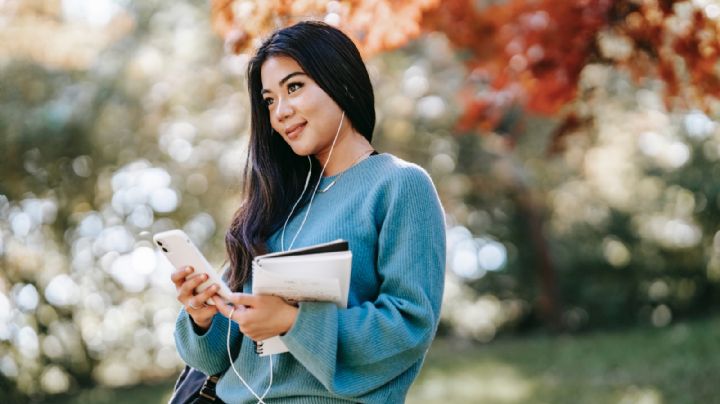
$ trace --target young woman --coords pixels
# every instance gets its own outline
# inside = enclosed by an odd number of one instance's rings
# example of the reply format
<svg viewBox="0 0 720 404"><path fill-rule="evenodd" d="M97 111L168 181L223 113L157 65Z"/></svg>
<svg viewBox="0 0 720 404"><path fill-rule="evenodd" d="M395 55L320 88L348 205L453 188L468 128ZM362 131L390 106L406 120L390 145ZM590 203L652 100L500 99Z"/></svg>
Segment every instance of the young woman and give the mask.
<svg viewBox="0 0 720 404"><path fill-rule="evenodd" d="M184 308L179 314L175 334L178 352L187 364L208 374L222 374L215 391L222 400L232 403L278 402L287 403L335 403L340 402L401 403L418 373L437 328L444 282L445 252L444 216L435 188L425 170L390 154L376 154L371 143L375 123L374 96L369 76L356 47L341 31L320 22L303 22L276 32L263 43L247 67L252 119L244 198L225 237L230 267L227 284L236 292L231 299L237 310L215 298L216 306L203 304L217 291L213 288L195 296L193 290L203 279L185 280L193 269L179 270L172 275ZM302 302L296 307L275 296L251 296L251 261L256 255L332 241L340 238L348 241L353 255L352 274L347 310L326 302ZM271 370L268 358L256 355L254 343L279 334L290 352L274 356ZM232 365L225 345L229 325Z"/></svg>

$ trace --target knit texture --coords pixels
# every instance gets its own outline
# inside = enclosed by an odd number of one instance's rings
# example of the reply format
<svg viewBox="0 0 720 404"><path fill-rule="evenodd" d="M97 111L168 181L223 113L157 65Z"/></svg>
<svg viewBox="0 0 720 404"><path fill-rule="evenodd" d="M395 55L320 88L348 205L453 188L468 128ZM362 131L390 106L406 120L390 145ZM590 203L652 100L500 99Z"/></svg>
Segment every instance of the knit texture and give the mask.
<svg viewBox="0 0 720 404"><path fill-rule="evenodd" d="M298 248L342 238L348 241L353 255L351 282L347 309L338 309L333 303L301 302L295 325L282 338L291 352L273 356L273 386L264 401L288 403L327 403L350 402L375 403L402 403L411 384L418 374L437 327L444 283L445 257L445 227L443 211L431 179L423 169L389 154L380 154L368 158L348 169L329 191L316 195L308 218L292 248ZM186 363L208 374L224 373L217 385L217 396L229 403L254 403L258 402L232 371L226 349L227 318L218 314L204 335L197 335L188 314L183 309L178 316L175 335L178 352ZM234 322L230 330L235 366L246 381L258 394L262 394L269 381L269 358L256 355L253 341L242 335ZM307 209L307 204L288 223L284 239L286 250L298 230ZM268 249L272 252L281 250L281 229L268 239ZM321 178L320 190L331 183L335 177ZM251 281L244 285L244 292L251 293Z"/></svg>

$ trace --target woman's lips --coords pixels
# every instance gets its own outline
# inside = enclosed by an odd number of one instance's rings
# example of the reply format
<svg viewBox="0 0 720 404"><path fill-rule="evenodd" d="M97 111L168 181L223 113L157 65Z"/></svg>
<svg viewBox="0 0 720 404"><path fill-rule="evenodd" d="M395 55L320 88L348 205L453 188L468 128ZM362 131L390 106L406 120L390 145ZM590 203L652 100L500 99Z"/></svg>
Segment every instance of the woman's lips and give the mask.
<svg viewBox="0 0 720 404"><path fill-rule="evenodd" d="M290 128L289 129L286 133L288 139L292 140L298 137L300 133L304 128L306 125L306 123L302 123L304 124L295 125Z"/></svg>

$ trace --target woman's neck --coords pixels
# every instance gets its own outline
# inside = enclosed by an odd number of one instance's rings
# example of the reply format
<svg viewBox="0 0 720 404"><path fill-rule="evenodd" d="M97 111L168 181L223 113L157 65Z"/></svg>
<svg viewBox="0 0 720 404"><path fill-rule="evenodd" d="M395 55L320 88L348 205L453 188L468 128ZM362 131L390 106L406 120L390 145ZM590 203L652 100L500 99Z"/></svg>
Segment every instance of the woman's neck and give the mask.
<svg viewBox="0 0 720 404"><path fill-rule="evenodd" d="M329 147L325 150L315 155L322 167L327 162L323 176L331 176L336 175L346 170L366 156L374 149L365 137L353 130L348 133L340 135L334 147L331 156ZM329 156L330 160L327 160Z"/></svg>

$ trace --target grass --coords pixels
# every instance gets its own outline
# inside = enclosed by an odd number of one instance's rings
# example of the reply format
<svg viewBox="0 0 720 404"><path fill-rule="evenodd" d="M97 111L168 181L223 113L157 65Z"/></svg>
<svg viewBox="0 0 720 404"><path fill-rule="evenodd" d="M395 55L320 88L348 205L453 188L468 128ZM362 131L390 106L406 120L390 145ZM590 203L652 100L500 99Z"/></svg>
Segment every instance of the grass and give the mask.
<svg viewBox="0 0 720 404"><path fill-rule="evenodd" d="M448 403L574 403L641 403L646 404L675 403L720 403L720 318L676 324L664 329L643 328L574 336L538 336L507 338L484 345L446 339L436 341L431 349L422 372L408 395L407 404ZM170 381L162 385L133 387L128 389L96 389L83 391L74 396L48 401L55 404L72 403L166 403L173 385Z"/></svg>
<svg viewBox="0 0 720 404"><path fill-rule="evenodd" d="M541 336L497 341L489 345L464 345L445 340L437 342L431 350L424 369L408 397L408 403L417 404L448 402L461 403L720 403L720 360L720 318L679 324L663 329L637 329L621 332L604 332L578 336Z"/></svg>

